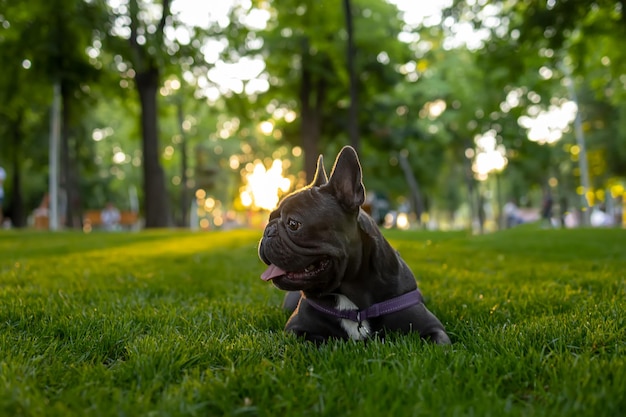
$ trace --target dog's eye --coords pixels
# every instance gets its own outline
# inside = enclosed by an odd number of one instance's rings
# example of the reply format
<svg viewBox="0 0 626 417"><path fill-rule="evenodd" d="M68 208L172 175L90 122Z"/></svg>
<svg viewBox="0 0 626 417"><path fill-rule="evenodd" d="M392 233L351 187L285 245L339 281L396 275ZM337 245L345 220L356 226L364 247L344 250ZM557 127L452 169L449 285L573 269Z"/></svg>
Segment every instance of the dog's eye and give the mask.
<svg viewBox="0 0 626 417"><path fill-rule="evenodd" d="M290 217L287 221L287 226L290 230L294 231L298 230L301 226L301 223L291 218Z"/></svg>

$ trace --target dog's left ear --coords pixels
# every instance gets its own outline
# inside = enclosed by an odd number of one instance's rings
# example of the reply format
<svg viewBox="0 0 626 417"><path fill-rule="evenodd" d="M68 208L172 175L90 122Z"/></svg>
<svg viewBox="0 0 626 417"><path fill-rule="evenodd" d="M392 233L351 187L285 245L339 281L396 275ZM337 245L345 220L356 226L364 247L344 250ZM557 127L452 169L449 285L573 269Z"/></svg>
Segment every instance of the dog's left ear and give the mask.
<svg viewBox="0 0 626 417"><path fill-rule="evenodd" d="M315 174L312 182L309 186L315 186L319 187L327 183L328 181L327 175L324 167L323 160L323 156L320 154L317 161L317 165Z"/></svg>
<svg viewBox="0 0 626 417"><path fill-rule="evenodd" d="M362 169L356 151L351 146L345 146L338 155L328 181L328 186L343 206L352 211L357 211L365 200L365 189L362 180Z"/></svg>

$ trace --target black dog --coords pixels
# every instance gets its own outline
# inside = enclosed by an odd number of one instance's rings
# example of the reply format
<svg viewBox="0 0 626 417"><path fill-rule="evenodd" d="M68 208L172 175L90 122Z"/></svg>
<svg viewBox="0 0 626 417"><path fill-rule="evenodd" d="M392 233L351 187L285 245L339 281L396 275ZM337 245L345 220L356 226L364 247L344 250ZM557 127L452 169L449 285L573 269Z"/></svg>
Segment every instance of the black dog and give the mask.
<svg viewBox="0 0 626 417"><path fill-rule="evenodd" d="M338 155L329 180L326 175L320 154L314 181L308 186L285 197L271 214L259 247L259 256L269 266L262 276L262 280L271 280L276 287L289 292L285 299L285 307L294 311L286 325L286 330L316 342L336 338L360 340L386 331L419 332L420 336L440 344L449 344L450 340L441 323L425 306L412 272L398 254L383 237L374 220L361 209L365 196L361 167L355 149L345 146Z"/></svg>

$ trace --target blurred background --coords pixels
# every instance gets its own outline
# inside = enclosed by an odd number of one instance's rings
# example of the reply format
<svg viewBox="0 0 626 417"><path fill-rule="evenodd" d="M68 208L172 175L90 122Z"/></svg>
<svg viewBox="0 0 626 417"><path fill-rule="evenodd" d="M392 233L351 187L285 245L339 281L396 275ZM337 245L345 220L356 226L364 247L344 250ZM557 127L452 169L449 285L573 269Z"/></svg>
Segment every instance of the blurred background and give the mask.
<svg viewBox="0 0 626 417"><path fill-rule="evenodd" d="M624 0L431 1L401 0L30 0L26 2L0 0L0 164L2 226L6 228L75 229L87 231L109 226L108 210L114 210L112 230L173 227L207 230L263 226L269 212L285 194L309 183L319 154L325 155L327 171L342 145L353 145L360 154L368 197L365 207L383 227L473 230L478 233L531 223L548 227L623 226L626 177L626 21Z"/></svg>

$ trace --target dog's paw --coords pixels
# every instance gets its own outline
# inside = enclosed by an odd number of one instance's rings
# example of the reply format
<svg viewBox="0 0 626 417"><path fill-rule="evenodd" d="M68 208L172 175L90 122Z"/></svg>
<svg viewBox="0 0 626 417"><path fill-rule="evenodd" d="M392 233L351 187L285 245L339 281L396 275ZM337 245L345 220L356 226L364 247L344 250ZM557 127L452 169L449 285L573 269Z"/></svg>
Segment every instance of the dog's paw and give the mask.
<svg viewBox="0 0 626 417"><path fill-rule="evenodd" d="M427 339L436 344L443 345L449 345L452 343L449 337L445 331L441 330L440 330L427 336Z"/></svg>

